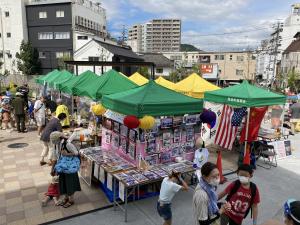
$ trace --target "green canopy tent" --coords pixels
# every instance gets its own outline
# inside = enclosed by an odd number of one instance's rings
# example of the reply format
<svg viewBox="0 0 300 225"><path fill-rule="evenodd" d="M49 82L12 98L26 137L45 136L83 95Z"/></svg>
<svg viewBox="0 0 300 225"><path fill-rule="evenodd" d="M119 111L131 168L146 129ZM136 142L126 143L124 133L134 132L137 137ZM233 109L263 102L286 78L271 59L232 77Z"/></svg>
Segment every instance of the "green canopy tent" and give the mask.
<svg viewBox="0 0 300 225"><path fill-rule="evenodd" d="M59 71L56 69L52 71L43 76L41 76L37 78L36 77L36 81L35 79L36 83L43 85L44 85L46 80L53 76L57 76L55 75L60 72L61 71Z"/></svg>
<svg viewBox="0 0 300 225"><path fill-rule="evenodd" d="M52 78L47 80L48 85L53 88L57 88L57 85L66 81L73 77L73 74L68 71L64 70L62 70L59 75L59 76Z"/></svg>
<svg viewBox="0 0 300 225"><path fill-rule="evenodd" d="M190 97L184 95L171 90L164 87L155 83L154 81L150 80L147 84L130 90L114 94L108 95L104 95L102 99L102 104L107 108L120 113L127 115L134 115L140 118L145 115L158 116L182 115L184 114L201 113L203 106L203 100Z"/></svg>
<svg viewBox="0 0 300 225"><path fill-rule="evenodd" d="M84 96L81 90L89 89L91 84L95 83L99 78L100 77L96 74L88 70L86 71L79 76L83 78L76 82L72 89L72 91L73 95L78 96Z"/></svg>
<svg viewBox="0 0 300 225"><path fill-rule="evenodd" d="M96 79L97 79L97 75L92 72L88 70L82 73L78 76L74 76L70 79L67 81L63 83L61 83L59 90L65 93L76 95L76 93L74 93L74 88L76 87L87 83L87 81L91 83L92 82Z"/></svg>
<svg viewBox="0 0 300 225"><path fill-rule="evenodd" d="M274 105L280 105L284 104L286 100L286 96L280 94L274 93L268 90L251 85L248 81L244 80L241 84L238 84L233 86L218 90L206 92L204 94L204 101L208 101L212 102L225 104L236 107L247 107L248 111L247 115L246 138L247 139L248 135L249 124L250 112L250 107L258 107ZM245 153L246 155L247 141L246 139L245 144Z"/></svg>
<svg viewBox="0 0 300 225"><path fill-rule="evenodd" d="M138 87L138 85L137 85L116 71L114 70L109 70L109 71L98 77L94 82L90 82L88 85L79 87L76 88L76 94L80 96L87 96L95 100L97 100L101 99L103 95L116 93L132 89Z"/></svg>

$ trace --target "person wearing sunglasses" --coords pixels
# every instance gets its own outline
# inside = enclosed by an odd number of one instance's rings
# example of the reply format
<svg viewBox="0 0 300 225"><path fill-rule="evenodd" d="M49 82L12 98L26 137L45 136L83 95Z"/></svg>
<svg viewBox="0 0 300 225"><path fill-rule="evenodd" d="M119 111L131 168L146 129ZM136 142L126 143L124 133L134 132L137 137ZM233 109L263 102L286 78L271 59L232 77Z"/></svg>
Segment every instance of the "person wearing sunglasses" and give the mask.
<svg viewBox="0 0 300 225"><path fill-rule="evenodd" d="M297 201L293 199L291 199L286 202L285 202L284 206L285 224L288 225L300 225L300 201Z"/></svg>

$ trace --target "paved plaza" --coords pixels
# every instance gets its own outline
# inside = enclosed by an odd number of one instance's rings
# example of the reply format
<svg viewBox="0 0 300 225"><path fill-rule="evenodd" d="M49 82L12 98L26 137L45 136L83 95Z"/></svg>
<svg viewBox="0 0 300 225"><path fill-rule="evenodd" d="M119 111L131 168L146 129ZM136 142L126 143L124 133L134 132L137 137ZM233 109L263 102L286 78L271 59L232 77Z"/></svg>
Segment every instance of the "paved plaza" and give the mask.
<svg viewBox="0 0 300 225"><path fill-rule="evenodd" d="M76 194L76 204L68 209L57 207L52 203L45 207L41 207L41 202L50 180L50 166L40 167L39 162L41 149L41 145L35 131L24 134L19 134L15 132L0 131L0 215L0 224L29 224L40 224L101 208L110 204L102 192L94 186L91 188L82 182L82 192ZM292 197L300 199L300 194L299 190L300 184L300 134L291 137L294 148L293 155L283 160L279 160L279 167L268 170L258 167L253 180L257 183L260 189L262 202L260 206L259 225L269 219L278 216L283 203L286 199ZM114 225L125 224L123 214L118 208L115 212L112 207L54 223L55 224L68 225L81 224ZM128 213L128 224L137 225L141 224L148 225L161 224L162 222L158 216L155 208L157 197L129 203ZM193 189L187 192L179 194L175 197L173 205L174 225L183 225L192 224L192 201ZM237 154L225 153L223 156L223 169L229 171L233 169L237 158ZM14 143L27 143L28 146L20 148L9 148L8 145ZM211 161L216 160L216 155L211 154ZM228 179L234 179L236 175L231 175ZM220 188L220 191L224 188L223 184ZM251 223L247 220L246 225Z"/></svg>

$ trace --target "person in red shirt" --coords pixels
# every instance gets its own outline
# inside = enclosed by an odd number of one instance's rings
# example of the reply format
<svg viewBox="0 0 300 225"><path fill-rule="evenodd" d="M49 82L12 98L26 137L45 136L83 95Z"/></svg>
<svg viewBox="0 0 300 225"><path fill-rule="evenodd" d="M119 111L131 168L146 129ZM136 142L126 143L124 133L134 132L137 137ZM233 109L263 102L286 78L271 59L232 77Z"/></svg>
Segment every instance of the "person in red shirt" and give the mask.
<svg viewBox="0 0 300 225"><path fill-rule="evenodd" d="M253 225L257 225L258 209L258 205L260 202L260 198L259 191L257 187L254 183L250 182L250 180L253 176L253 168L249 165L243 164L239 166L237 173L239 179L231 183L224 191L219 194L219 200L226 196L226 201L231 204L231 209L221 216L221 225L241 225L244 218L246 218L250 210L253 217Z"/></svg>

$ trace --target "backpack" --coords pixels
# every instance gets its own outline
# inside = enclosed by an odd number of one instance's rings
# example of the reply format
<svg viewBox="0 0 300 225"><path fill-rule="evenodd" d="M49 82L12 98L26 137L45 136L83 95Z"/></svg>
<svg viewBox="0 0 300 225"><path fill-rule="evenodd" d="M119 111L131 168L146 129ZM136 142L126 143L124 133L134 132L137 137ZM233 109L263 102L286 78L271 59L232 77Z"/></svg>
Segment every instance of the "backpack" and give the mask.
<svg viewBox="0 0 300 225"><path fill-rule="evenodd" d="M245 219L251 210L251 219L252 217L252 206L257 192L257 188L255 184L251 182L250 183L251 195L250 204L246 212L244 217ZM232 196L237 192L241 185L241 182L238 180L237 179L234 183L234 185L229 194L227 195L226 200L228 202L229 202Z"/></svg>

